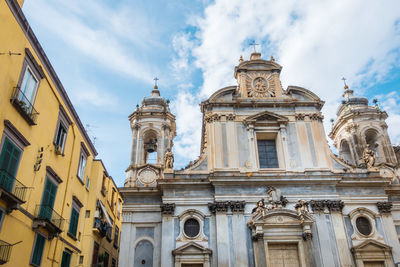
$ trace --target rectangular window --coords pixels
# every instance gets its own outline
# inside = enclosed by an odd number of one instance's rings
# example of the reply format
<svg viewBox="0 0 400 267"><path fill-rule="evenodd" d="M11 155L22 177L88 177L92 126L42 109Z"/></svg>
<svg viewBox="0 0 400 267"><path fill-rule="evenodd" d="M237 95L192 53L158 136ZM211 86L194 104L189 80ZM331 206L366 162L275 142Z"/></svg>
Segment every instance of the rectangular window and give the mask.
<svg viewBox="0 0 400 267"><path fill-rule="evenodd" d="M58 128L56 134L54 142L54 144L56 148L56 153L59 154L63 154L67 135L67 127L60 121L58 126L56 127Z"/></svg>
<svg viewBox="0 0 400 267"><path fill-rule="evenodd" d="M257 140L258 153L259 161L260 168L279 168L278 160L277 155L275 140Z"/></svg>
<svg viewBox="0 0 400 267"><path fill-rule="evenodd" d="M53 208L56 196L57 190L57 186L55 182L53 182L53 180L48 177L47 176L44 189L42 197L40 210L39 213L39 217L47 219L51 221L52 216L53 212Z"/></svg>
<svg viewBox="0 0 400 267"><path fill-rule="evenodd" d="M34 75L30 67L27 67L24 74L20 89L20 93L17 100L25 102L26 105L31 105L34 101L34 100L36 93L37 88L39 83L37 78Z"/></svg>
<svg viewBox="0 0 400 267"><path fill-rule="evenodd" d="M116 263L116 259L112 258L112 262L111 267L116 267L117 266Z"/></svg>
<svg viewBox="0 0 400 267"><path fill-rule="evenodd" d="M104 264L104 267L108 267L109 261L109 254L106 252L104 252L104 262L103 260Z"/></svg>
<svg viewBox="0 0 400 267"><path fill-rule="evenodd" d="M86 189L89 190L90 188L90 179L91 178L87 177L86 182Z"/></svg>
<svg viewBox="0 0 400 267"><path fill-rule="evenodd" d="M1 207L0 210L0 232L1 230L4 219L5 215L5 209L4 211Z"/></svg>
<svg viewBox="0 0 400 267"><path fill-rule="evenodd" d="M70 267L71 255L71 251L70 251L66 249L66 250L63 251L61 263L61 267Z"/></svg>
<svg viewBox="0 0 400 267"><path fill-rule="evenodd" d="M86 165L86 156L83 152L82 150L81 152L79 161L78 172L78 177L83 183L85 173Z"/></svg>
<svg viewBox="0 0 400 267"><path fill-rule="evenodd" d="M45 244L45 237L42 235L38 233L36 233L35 241L34 242L31 260L31 265L35 266L39 266L41 265L41 261Z"/></svg>
<svg viewBox="0 0 400 267"><path fill-rule="evenodd" d="M18 166L21 154L21 151L9 138L5 137L3 147L0 156L0 186L9 192L13 192L12 191L14 184Z"/></svg>
<svg viewBox="0 0 400 267"><path fill-rule="evenodd" d="M92 266L97 266L98 262L99 245L97 242L94 242L93 252L92 257Z"/></svg>
<svg viewBox="0 0 400 267"><path fill-rule="evenodd" d="M114 239L113 246L116 248L118 248L119 240L119 229L117 225L115 228Z"/></svg>
<svg viewBox="0 0 400 267"><path fill-rule="evenodd" d="M115 194L115 190L113 187L111 198L110 204L112 212L113 210L114 212L114 200Z"/></svg>
<svg viewBox="0 0 400 267"><path fill-rule="evenodd" d="M76 236L79 220L80 209L82 206L82 205L79 200L78 201L76 197L74 197L72 204L71 214L70 223L68 231L69 234L76 238Z"/></svg>
<svg viewBox="0 0 400 267"><path fill-rule="evenodd" d="M110 226L107 222L106 237L106 238L110 243L112 239L112 238L113 222L114 221L110 218L111 225Z"/></svg>

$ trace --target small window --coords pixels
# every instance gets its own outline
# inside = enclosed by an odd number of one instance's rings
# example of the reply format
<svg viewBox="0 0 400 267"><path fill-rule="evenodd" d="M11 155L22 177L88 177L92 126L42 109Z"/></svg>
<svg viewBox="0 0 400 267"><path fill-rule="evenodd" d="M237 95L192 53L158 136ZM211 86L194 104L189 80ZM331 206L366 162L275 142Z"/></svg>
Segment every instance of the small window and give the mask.
<svg viewBox="0 0 400 267"><path fill-rule="evenodd" d="M42 235L38 233L36 233L35 239L33 247L31 261L31 265L35 266L39 266L41 265L41 261L45 244L45 237Z"/></svg>
<svg viewBox="0 0 400 267"><path fill-rule="evenodd" d="M5 216L5 209L4 211L1 207L0 209L0 232L2 227L2 226Z"/></svg>
<svg viewBox="0 0 400 267"><path fill-rule="evenodd" d="M258 153L259 161L260 168L279 168L277 153L275 140L257 140Z"/></svg>
<svg viewBox="0 0 400 267"><path fill-rule="evenodd" d="M90 179L91 178L87 177L86 182L86 189L89 190L90 188Z"/></svg>
<svg viewBox="0 0 400 267"><path fill-rule="evenodd" d="M30 67L26 67L25 71L20 89L20 93L17 100L24 101L26 105L31 105L34 101L39 82L38 81Z"/></svg>
<svg viewBox="0 0 400 267"><path fill-rule="evenodd" d="M191 238L194 238L199 234L200 230L200 226L199 222L195 219L193 218L189 218L189 219L185 221L184 226L184 231L187 236Z"/></svg>
<svg viewBox="0 0 400 267"><path fill-rule="evenodd" d="M117 225L115 228L114 239L113 246L116 248L118 248L119 242L119 229Z"/></svg>
<svg viewBox="0 0 400 267"><path fill-rule="evenodd" d="M56 153L59 154L63 154L67 135L67 127L61 122L59 122L58 128L57 130L55 139L54 144L56 148Z"/></svg>
<svg viewBox="0 0 400 267"><path fill-rule="evenodd" d="M79 258L79 264L83 264L84 258L85 257L81 255Z"/></svg>
<svg viewBox="0 0 400 267"><path fill-rule="evenodd" d="M112 262L111 267L116 267L117 266L116 263L116 259L112 258Z"/></svg>
<svg viewBox="0 0 400 267"><path fill-rule="evenodd" d="M79 160L78 171L77 175L82 184L84 184L85 171L86 169L87 158L89 155L89 153L85 146L83 142L81 144L81 150Z"/></svg>
<svg viewBox="0 0 400 267"><path fill-rule="evenodd" d="M61 267L70 267L71 255L71 251L70 251L66 249L66 250L63 251L63 253L61 263Z"/></svg>
<svg viewBox="0 0 400 267"><path fill-rule="evenodd" d="M85 217L86 218L90 218L90 210L86 210Z"/></svg>
<svg viewBox="0 0 400 267"><path fill-rule="evenodd" d="M370 235L372 231L372 227L370 222L369 219L363 216L361 216L357 218L356 221L357 230L363 235L368 236Z"/></svg>

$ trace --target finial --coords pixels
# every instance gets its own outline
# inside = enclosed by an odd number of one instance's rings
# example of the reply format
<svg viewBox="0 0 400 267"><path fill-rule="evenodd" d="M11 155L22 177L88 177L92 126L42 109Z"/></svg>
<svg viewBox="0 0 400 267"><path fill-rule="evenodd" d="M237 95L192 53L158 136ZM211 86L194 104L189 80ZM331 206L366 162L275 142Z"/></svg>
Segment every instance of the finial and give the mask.
<svg viewBox="0 0 400 267"><path fill-rule="evenodd" d="M347 90L348 90L349 87L347 86L346 82L346 78L343 77L342 79L344 82L344 89Z"/></svg>
<svg viewBox="0 0 400 267"><path fill-rule="evenodd" d="M239 63L242 63L244 61L242 55L241 56L240 54Z"/></svg>
<svg viewBox="0 0 400 267"><path fill-rule="evenodd" d="M254 50L254 53L258 53L256 51L256 46L260 44L255 43L254 39L249 45L253 46Z"/></svg>
<svg viewBox="0 0 400 267"><path fill-rule="evenodd" d="M271 54L270 61L275 62L275 60L273 56Z"/></svg>
<svg viewBox="0 0 400 267"><path fill-rule="evenodd" d="M153 80L155 81L154 89L158 89L157 81L159 80L156 76Z"/></svg>

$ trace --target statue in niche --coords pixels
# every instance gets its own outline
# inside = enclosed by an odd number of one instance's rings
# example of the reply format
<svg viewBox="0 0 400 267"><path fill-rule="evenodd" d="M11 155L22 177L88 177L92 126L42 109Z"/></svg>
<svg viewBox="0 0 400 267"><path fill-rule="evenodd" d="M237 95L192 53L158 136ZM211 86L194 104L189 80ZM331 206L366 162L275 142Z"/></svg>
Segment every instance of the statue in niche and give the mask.
<svg viewBox="0 0 400 267"><path fill-rule="evenodd" d="M369 144L366 145L368 146L364 149L363 154L363 159L368 168L372 168L374 166L375 162L375 153L372 149L371 151Z"/></svg>
<svg viewBox="0 0 400 267"><path fill-rule="evenodd" d="M166 154L165 152L164 161L164 165L165 169L173 169L174 157L174 156L170 149L168 147Z"/></svg>

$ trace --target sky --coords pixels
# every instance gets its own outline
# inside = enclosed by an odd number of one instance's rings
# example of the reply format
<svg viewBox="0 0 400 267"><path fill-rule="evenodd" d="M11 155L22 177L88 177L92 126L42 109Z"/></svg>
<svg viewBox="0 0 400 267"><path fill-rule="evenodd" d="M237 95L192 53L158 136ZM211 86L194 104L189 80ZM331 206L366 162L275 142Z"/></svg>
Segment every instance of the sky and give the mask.
<svg viewBox="0 0 400 267"><path fill-rule="evenodd" d="M237 84L233 76L233 71L241 55L247 60L253 51L252 42L259 44L256 48L266 60L272 55L283 68L281 78L283 87L295 85L310 89L326 102L323 110L326 133L330 132L331 126L330 119L336 117L336 110L342 99L343 89L342 77L346 77L349 87L358 95L367 97L371 101L376 98L380 107L388 113L389 134L393 144L400 144L400 15L400 2L396 0L328 0L324 1L290 0L176 0L172 1L140 0L68 0L25 0L23 11L62 82L99 153L109 173L120 187L124 185L125 171L130 162L131 132L128 117L145 96L149 96L154 84L153 78L158 76L161 95L170 101L171 110L176 115L177 135L174 141L175 169L180 169L199 156L201 120L199 103L221 88Z"/></svg>

